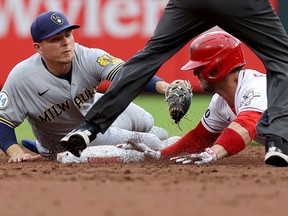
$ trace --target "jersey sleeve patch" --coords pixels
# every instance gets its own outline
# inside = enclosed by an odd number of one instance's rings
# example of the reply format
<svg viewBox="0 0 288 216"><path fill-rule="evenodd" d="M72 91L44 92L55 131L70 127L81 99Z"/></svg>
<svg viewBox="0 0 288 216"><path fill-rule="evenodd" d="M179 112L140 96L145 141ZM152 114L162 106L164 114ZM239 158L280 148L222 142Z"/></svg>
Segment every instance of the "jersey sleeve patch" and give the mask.
<svg viewBox="0 0 288 216"><path fill-rule="evenodd" d="M252 100L257 97L261 97L261 96L260 92L254 92L254 90L249 90L245 92L243 96L241 101L240 106L241 107L249 106L250 105Z"/></svg>
<svg viewBox="0 0 288 216"><path fill-rule="evenodd" d="M110 64L116 64L121 60L110 55L108 55L106 54L101 56L97 59L97 63L98 62L100 66L104 67Z"/></svg>
<svg viewBox="0 0 288 216"><path fill-rule="evenodd" d="M0 109L5 109L8 105L10 101L8 94L4 91L1 91L0 94Z"/></svg>

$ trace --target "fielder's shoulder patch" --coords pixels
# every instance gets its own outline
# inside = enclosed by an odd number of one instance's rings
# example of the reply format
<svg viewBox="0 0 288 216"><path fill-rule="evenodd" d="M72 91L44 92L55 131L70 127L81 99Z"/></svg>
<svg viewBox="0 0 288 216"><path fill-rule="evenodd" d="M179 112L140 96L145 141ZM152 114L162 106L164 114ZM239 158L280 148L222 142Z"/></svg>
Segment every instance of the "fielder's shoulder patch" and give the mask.
<svg viewBox="0 0 288 216"><path fill-rule="evenodd" d="M10 100L7 93L5 91L1 91L0 94L0 109L5 109L8 105L10 101Z"/></svg>
<svg viewBox="0 0 288 216"><path fill-rule="evenodd" d="M120 61L119 59L114 57L110 55L105 54L105 55L100 56L97 60L97 61L100 65L104 67L110 64L116 64Z"/></svg>

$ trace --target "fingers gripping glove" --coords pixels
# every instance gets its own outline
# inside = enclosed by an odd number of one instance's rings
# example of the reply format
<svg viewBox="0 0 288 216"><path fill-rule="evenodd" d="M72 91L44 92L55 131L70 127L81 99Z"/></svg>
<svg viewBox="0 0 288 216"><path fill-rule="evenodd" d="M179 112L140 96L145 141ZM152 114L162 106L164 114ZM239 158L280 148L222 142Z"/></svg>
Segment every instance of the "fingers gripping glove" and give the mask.
<svg viewBox="0 0 288 216"><path fill-rule="evenodd" d="M186 80L174 80L168 87L165 93L165 102L167 102L168 103L170 116L174 121L177 125L183 117L187 112L189 109L191 102L193 93L192 92L192 88L190 82Z"/></svg>

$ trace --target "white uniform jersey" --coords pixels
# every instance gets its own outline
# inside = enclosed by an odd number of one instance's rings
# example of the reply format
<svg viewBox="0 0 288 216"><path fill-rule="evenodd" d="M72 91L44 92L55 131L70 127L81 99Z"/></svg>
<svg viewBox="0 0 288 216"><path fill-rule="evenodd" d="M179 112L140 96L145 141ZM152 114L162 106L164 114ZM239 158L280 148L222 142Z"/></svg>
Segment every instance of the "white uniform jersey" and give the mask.
<svg viewBox="0 0 288 216"><path fill-rule="evenodd" d="M57 152L63 150L59 143L62 137L85 121L85 115L92 105L100 96L95 97L97 87L102 80L112 80L115 73L124 63L121 59L116 58L101 49L93 49L85 47L75 43L75 56L72 63L72 71L71 86L67 80L55 76L46 69L42 62L41 57L38 53L21 62L13 68L0 94L0 121L11 127L15 128L19 125L27 118L31 126L36 139L41 143L43 147L51 151ZM143 109L134 104L125 112L119 116L119 121L115 121L114 126L130 130L146 132L150 130L154 123L153 117ZM114 132L108 130L107 133L109 138L124 136L123 132L116 136L117 129L112 129ZM108 140L104 141L103 135L99 135L98 140L103 144L120 144L118 139L113 143Z"/></svg>
<svg viewBox="0 0 288 216"><path fill-rule="evenodd" d="M218 94L214 94L212 98L208 108L202 118L201 121L204 126L209 132L214 133L221 133L238 115L240 113L244 111L254 111L263 113L267 107L266 86L266 75L262 73L258 72L254 70L247 69L243 70L239 73L237 88L235 94L234 102L235 106L233 111L224 99ZM256 140L262 143L263 139L259 136L256 136Z"/></svg>

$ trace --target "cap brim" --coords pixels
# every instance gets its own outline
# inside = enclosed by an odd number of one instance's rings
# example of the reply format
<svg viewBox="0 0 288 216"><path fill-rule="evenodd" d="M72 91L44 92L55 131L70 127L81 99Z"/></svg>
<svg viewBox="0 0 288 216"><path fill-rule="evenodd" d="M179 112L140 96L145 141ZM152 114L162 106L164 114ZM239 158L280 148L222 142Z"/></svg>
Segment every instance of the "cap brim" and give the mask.
<svg viewBox="0 0 288 216"><path fill-rule="evenodd" d="M75 29L80 28L80 25L66 25L68 26L64 26L60 28L59 28L47 35L43 38L42 39L42 40L50 37L57 34L62 31L68 29Z"/></svg>
<svg viewBox="0 0 288 216"><path fill-rule="evenodd" d="M203 66L209 63L210 62L195 61L190 60L190 61L187 62L181 69L181 70L185 71L192 70L198 67Z"/></svg>

